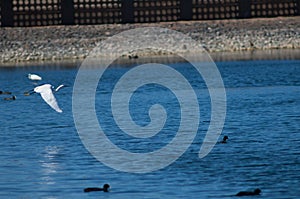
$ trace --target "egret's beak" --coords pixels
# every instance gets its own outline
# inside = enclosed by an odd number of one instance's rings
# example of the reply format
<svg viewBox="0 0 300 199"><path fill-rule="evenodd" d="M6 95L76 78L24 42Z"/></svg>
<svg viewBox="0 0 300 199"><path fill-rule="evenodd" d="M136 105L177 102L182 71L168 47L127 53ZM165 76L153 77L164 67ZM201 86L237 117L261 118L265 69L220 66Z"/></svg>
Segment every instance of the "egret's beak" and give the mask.
<svg viewBox="0 0 300 199"><path fill-rule="evenodd" d="M32 90L25 92L24 93L25 96L28 96L34 93L35 93L33 89Z"/></svg>

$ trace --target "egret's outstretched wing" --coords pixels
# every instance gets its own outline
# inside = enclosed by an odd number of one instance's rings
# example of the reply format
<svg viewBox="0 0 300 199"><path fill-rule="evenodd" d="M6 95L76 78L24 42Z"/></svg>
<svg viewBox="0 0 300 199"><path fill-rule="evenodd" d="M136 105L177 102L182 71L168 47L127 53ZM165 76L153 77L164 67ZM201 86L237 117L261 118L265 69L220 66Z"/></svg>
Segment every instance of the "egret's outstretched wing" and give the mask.
<svg viewBox="0 0 300 199"><path fill-rule="evenodd" d="M40 93L41 96L46 103L52 108L56 111L61 113L62 111L59 107L56 100L55 95L54 97L51 87L53 87L49 84L44 84L46 85L39 86L34 89L35 92Z"/></svg>
<svg viewBox="0 0 300 199"><path fill-rule="evenodd" d="M55 98L51 90L46 92L40 93L42 98L43 98L46 103L56 111L61 113L62 111L59 107Z"/></svg>

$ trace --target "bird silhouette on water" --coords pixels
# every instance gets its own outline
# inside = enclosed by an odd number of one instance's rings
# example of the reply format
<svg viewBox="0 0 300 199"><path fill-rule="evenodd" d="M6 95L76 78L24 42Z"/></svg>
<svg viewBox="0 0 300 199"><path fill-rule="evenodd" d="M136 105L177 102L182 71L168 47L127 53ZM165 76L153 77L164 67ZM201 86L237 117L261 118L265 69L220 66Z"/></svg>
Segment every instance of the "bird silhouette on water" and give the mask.
<svg viewBox="0 0 300 199"><path fill-rule="evenodd" d="M257 189L256 189L253 191L243 191L239 192L234 196L251 196L260 195L261 191L258 187Z"/></svg>
<svg viewBox="0 0 300 199"><path fill-rule="evenodd" d="M1 91L0 89L0 95L4 94L2 95L9 95L13 93L6 91Z"/></svg>
<svg viewBox="0 0 300 199"><path fill-rule="evenodd" d="M90 192L99 191L108 192L110 187L110 185L109 184L105 184L104 183L103 188L94 187L86 188L85 187L84 192Z"/></svg>
<svg viewBox="0 0 300 199"><path fill-rule="evenodd" d="M229 136L224 136L222 141L218 142L223 144L227 143L228 137Z"/></svg>
<svg viewBox="0 0 300 199"><path fill-rule="evenodd" d="M11 96L13 97L7 97L3 99L9 101L12 100L16 100L16 96Z"/></svg>

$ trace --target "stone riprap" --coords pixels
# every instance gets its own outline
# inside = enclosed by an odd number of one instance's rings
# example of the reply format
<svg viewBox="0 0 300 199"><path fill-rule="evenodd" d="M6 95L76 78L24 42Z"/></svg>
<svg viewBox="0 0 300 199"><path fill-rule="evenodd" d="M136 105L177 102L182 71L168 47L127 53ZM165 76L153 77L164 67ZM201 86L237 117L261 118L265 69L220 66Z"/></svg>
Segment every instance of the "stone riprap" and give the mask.
<svg viewBox="0 0 300 199"><path fill-rule="evenodd" d="M147 24L122 24L100 25L78 26L58 26L38 27L16 28L0 28L0 63L11 63L31 61L40 61L84 59L92 49L96 47L98 43L114 35L122 32L126 30L143 27L160 27L178 31L191 37L197 41L209 52L229 52L280 49L300 49L300 16L295 17L262 18L258 19L223 20L205 21L193 21L171 22ZM155 52L151 51L141 52L138 56L158 55L166 52L157 51ZM185 47L177 49L182 51ZM176 54L176 49L171 50ZM119 41L115 41L117 46ZM127 56L134 52L129 52ZM194 49L186 49L191 51Z"/></svg>

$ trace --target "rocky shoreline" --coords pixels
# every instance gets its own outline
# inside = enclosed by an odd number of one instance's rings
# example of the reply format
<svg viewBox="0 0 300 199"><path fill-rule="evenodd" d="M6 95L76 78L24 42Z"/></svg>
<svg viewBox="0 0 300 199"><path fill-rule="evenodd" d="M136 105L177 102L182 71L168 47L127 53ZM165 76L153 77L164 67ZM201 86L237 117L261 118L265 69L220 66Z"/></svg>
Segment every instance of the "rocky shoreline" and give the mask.
<svg viewBox="0 0 300 199"><path fill-rule="evenodd" d="M207 51L212 53L219 52L232 52L280 49L300 49L300 16L295 17L262 18L258 19L223 20L207 21L169 22L150 24L122 24L100 25L78 26L57 26L41 27L19 28L0 28L0 63L15 63L37 61L52 61L65 60L84 59L95 46L101 41L126 30L143 27L160 27L178 31L183 33L191 37L200 43ZM143 57L151 54L151 52L142 54Z"/></svg>

